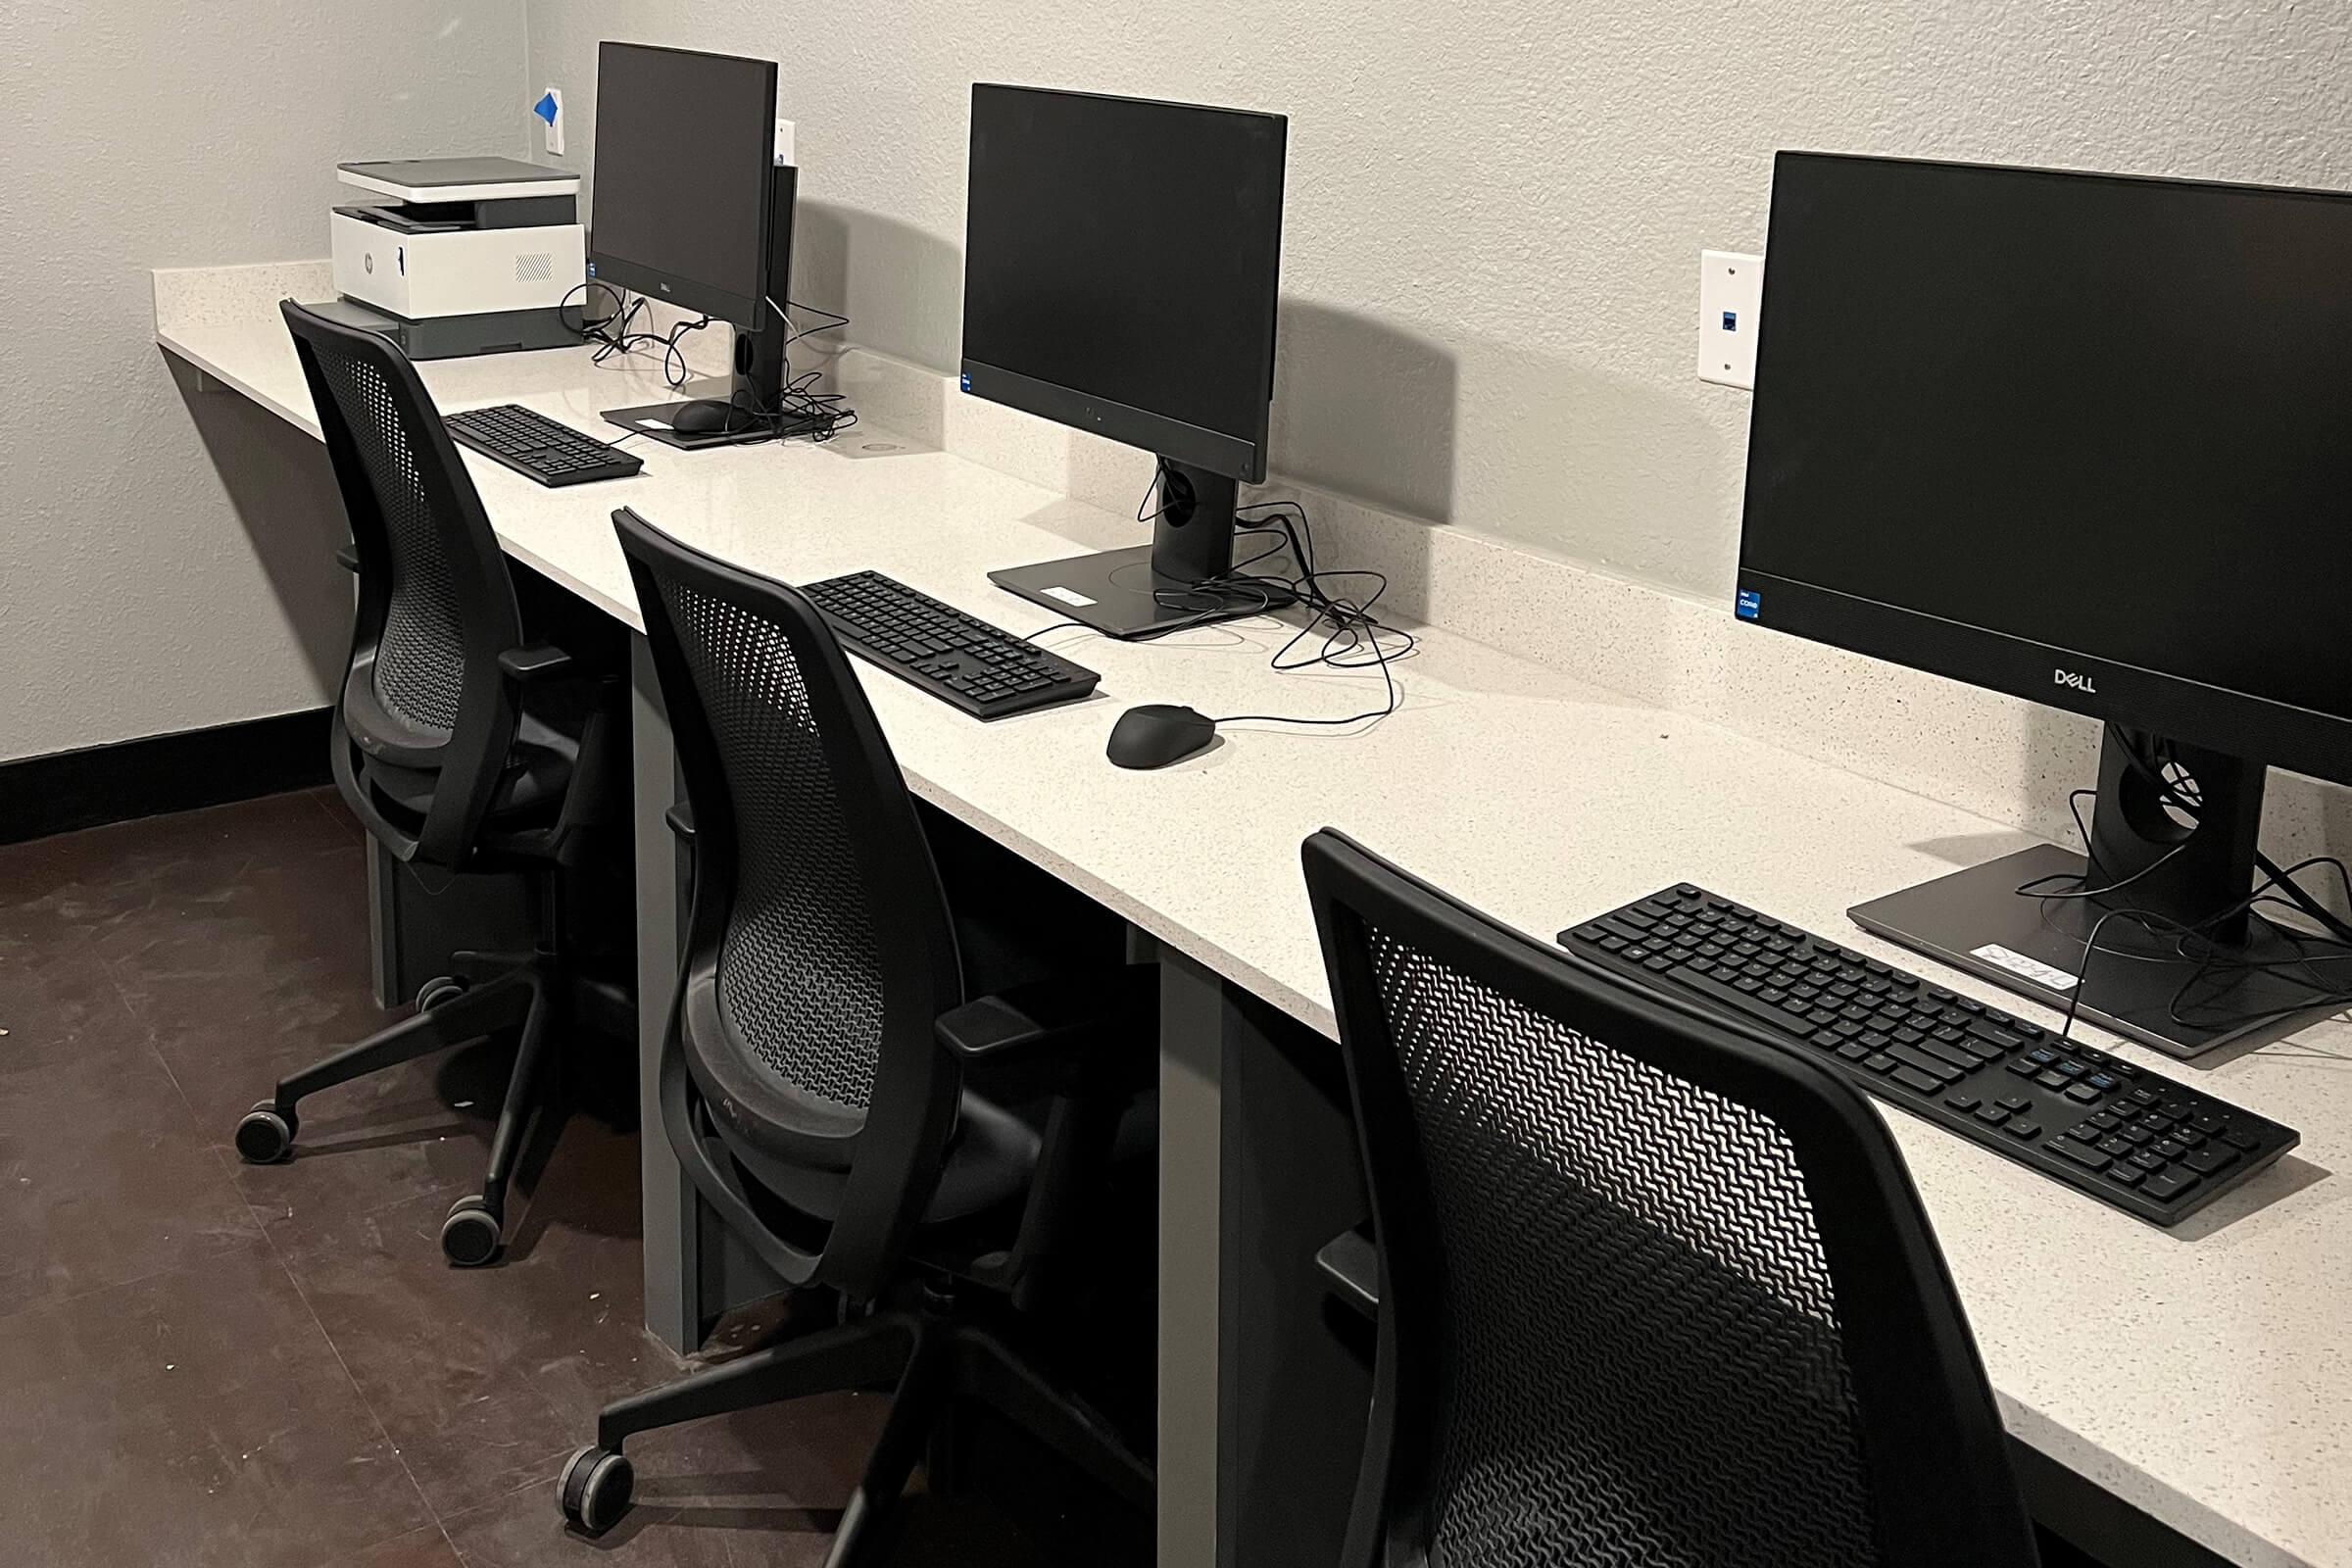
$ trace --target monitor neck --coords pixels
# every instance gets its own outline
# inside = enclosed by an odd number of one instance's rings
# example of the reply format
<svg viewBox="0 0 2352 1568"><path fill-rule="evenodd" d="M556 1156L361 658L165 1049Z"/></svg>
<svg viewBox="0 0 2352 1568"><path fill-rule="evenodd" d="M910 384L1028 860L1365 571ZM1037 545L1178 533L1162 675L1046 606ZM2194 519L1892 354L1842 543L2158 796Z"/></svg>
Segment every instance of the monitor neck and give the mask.
<svg viewBox="0 0 2352 1568"><path fill-rule="evenodd" d="M1182 582L1197 583L1220 577L1232 569L1238 480L1161 456L1151 562L1155 574Z"/></svg>
<svg viewBox="0 0 2352 1568"><path fill-rule="evenodd" d="M786 355L792 329L783 310L789 298L798 169L785 164L772 167L769 195L768 253L763 284L765 296L756 314L760 324L751 329L737 328L734 340L734 399L771 413L779 408L787 369Z"/></svg>
<svg viewBox="0 0 2352 1568"><path fill-rule="evenodd" d="M2243 906L2217 920L2217 913L2244 904L2251 890L2268 766L2228 754L2165 740L2148 732L2111 724L2104 731L2090 834L2091 889L2131 883L2097 902L2110 908L2144 910L2191 926L2224 947L2238 946L2245 938L2249 915ZM2194 806L2193 826L2183 821L2173 779L2184 773Z"/></svg>

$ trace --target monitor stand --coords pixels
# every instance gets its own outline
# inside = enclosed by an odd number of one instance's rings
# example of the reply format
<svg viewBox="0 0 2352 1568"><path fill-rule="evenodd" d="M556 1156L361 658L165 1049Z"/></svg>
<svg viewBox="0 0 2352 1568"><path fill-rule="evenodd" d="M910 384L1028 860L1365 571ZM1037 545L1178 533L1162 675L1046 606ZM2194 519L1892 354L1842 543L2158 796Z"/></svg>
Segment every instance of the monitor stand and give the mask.
<svg viewBox="0 0 2352 1568"><path fill-rule="evenodd" d="M732 376L711 381L702 395L661 404L604 411L602 418L645 437L683 451L756 443L810 433L827 424L821 417L804 416L759 418L756 412L781 407L792 325L778 305L788 300L797 194L797 169L780 163L772 168L769 193L769 250L763 302L751 313L759 324L734 331ZM682 431L675 428L678 416L689 404L726 402L741 413L710 429Z"/></svg>
<svg viewBox="0 0 2352 1568"><path fill-rule="evenodd" d="M758 411L777 408L783 396L783 344L787 328L780 313L769 310L760 328L734 334L734 370L731 377L710 379L699 395L667 403L603 411L605 420L679 450L696 450L782 439L814 431L825 422L820 418L800 416L760 418ZM706 405L696 412L718 417L718 412L706 406L720 403L728 405L735 413L711 429L680 430L675 427L681 413L693 405Z"/></svg>
<svg viewBox="0 0 2352 1568"><path fill-rule="evenodd" d="M2192 828L2164 804L2160 787L2134 760L2156 755L2155 737L2110 726L2104 737L2090 837L2098 868L2083 856L2051 844L2033 848L1852 907L1848 915L1865 929L2062 1011L2081 988L2080 1015L2170 1055L2187 1058L2229 1044L2274 1040L2335 1008L2279 972L2233 965L2297 960L2295 944L2265 922L2240 912L2216 920L2214 914L2243 904L2251 891L2266 767L2226 754L2175 745L2171 756L2195 781L2203 805ZM2208 966L2179 954L2177 932L2159 936L2128 918L2109 918L2087 962L2084 956L2094 925L2117 909L2142 911L2205 929L2230 954L2229 966ZM2017 894L2027 884L2061 892L2126 882L2106 897L2056 899Z"/></svg>
<svg viewBox="0 0 2352 1568"><path fill-rule="evenodd" d="M752 410L772 405L772 398L763 404L755 394L717 382L706 398L604 411L600 416L612 423L681 451L756 443L811 433L824 421L796 416L779 420L755 418ZM675 429L676 418L692 404L730 401L739 412L720 428L699 431Z"/></svg>
<svg viewBox="0 0 2352 1568"><path fill-rule="evenodd" d="M1152 544L991 571L989 580L1068 619L1120 639L1137 639L1287 607L1295 598L1285 589L1204 587L1232 570L1237 480L1161 457L1158 514Z"/></svg>

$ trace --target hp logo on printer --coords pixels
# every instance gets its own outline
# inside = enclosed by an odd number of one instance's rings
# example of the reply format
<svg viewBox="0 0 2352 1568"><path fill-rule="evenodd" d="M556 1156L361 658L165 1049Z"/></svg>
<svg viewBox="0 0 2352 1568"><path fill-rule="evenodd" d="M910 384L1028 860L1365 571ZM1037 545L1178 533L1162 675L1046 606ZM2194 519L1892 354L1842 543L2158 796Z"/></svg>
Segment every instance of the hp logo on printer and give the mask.
<svg viewBox="0 0 2352 1568"><path fill-rule="evenodd" d="M2059 668L2054 671L2055 684L2065 686L2079 691L2086 695L2096 695L2095 684L2090 676Z"/></svg>

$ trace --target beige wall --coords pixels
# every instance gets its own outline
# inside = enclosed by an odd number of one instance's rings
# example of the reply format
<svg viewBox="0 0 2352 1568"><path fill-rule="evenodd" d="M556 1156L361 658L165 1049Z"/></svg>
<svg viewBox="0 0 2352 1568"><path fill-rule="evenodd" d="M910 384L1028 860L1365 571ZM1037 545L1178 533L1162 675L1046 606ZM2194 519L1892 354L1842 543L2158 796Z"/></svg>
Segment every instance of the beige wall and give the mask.
<svg viewBox="0 0 2352 1568"><path fill-rule="evenodd" d="M317 445L231 396L193 394L153 342L148 268L323 256L335 163L355 157L525 150L521 0L314 7L232 0L188 7L146 0L20 0L0 7L0 95L10 129L0 168L0 267L9 316L0 371L0 760L318 706L347 632L349 583L326 554L342 530Z"/></svg>
<svg viewBox="0 0 2352 1568"><path fill-rule="evenodd" d="M329 578L301 528L322 494L316 452L183 387L149 339L145 268L320 255L332 164L345 157L533 148L521 108L548 81L565 87L575 165L592 147L595 42L629 37L776 57L805 170L799 295L854 314L858 340L942 369L957 359L964 128L969 82L1003 79L1257 106L1292 116L1283 347L1275 426L1278 472L1712 598L1728 590L1736 541L1747 399L1690 378L1696 250L1761 244L1772 150L1788 144L2352 186L2352 9L2279 0L2218 8L2082 0L1860 6L1836 0L1594 0L1348 7L1329 0L1198 0L1178 8L1110 0L882 0L866 8L781 8L757 0L485 0L314 10L237 0L198 9L106 0L0 6L0 89L13 131L0 191L0 276L9 283L14 326L0 364L0 464L11 481L0 520L0 760L310 707L340 652Z"/></svg>
<svg viewBox="0 0 2352 1568"><path fill-rule="evenodd" d="M1697 251L1761 248L1772 151L1792 145L2352 186L2352 7L2284 0L2215 6L2126 0L1954 0L1871 4L1842 0L1468 0L1447 4L1324 0L880 0L864 6L777 7L766 0L528 0L531 83L566 86L578 164L590 148L595 42L606 36L765 55L782 62L783 114L799 122L806 261L796 294L854 314L856 340L944 369L957 360L967 86L989 78L1281 110L1291 117L1283 331L1275 468L1425 518L1450 521L1711 597L1729 593L1736 544L1748 399L1692 378Z"/></svg>

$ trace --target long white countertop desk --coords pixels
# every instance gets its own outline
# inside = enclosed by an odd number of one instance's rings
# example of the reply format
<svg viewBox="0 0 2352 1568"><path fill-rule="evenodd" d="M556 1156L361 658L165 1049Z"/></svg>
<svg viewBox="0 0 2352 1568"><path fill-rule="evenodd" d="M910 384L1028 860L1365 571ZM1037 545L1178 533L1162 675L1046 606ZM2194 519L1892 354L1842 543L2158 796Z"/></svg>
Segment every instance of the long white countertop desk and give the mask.
<svg viewBox="0 0 2352 1568"><path fill-rule="evenodd" d="M1135 702L1184 702L1205 712L1346 714L1377 704L1377 672L1274 674L1266 659L1289 631L1260 620L1136 646L1061 630L1042 642L1102 672L1092 701L983 726L880 670L857 665L893 748L917 794L1092 895L1174 950L1328 1035L1335 1026L1297 855L1305 835L1331 824L1519 928L1541 935L1675 881L1691 880L2052 1025L2058 1019L1850 927L1848 904L2020 846L2025 835L1958 809L1580 682L1557 669L1438 631L1397 671L1404 707L1384 723L1338 732L1235 723L1206 754L1155 774L1114 770L1102 754L1113 718ZM2247 1190L2170 1234L2144 1225L1902 1113L1886 1113L1939 1234L2013 1435L2232 1562L2352 1566L2352 1213L2340 1172L2352 1156L2352 1027L2337 1019L2206 1072L2102 1039L2102 1044L2300 1129L2302 1148ZM687 454L640 443L646 471L630 479L550 491L478 456L469 465L501 541L514 556L637 627L639 616L608 516L624 504L679 537L752 570L795 581L873 567L1018 633L1051 623L1047 612L991 587L986 569L1137 540L1135 522L863 423L838 439ZM426 365L425 379L446 409L513 400L592 431L600 409L656 400L661 384L646 368L592 368L584 349ZM285 332L266 297L157 324L163 347L315 434L318 428Z"/></svg>

